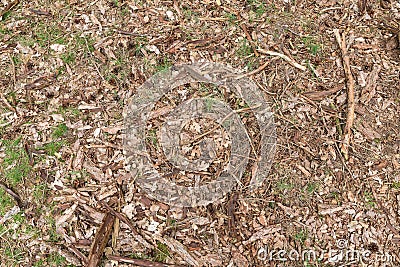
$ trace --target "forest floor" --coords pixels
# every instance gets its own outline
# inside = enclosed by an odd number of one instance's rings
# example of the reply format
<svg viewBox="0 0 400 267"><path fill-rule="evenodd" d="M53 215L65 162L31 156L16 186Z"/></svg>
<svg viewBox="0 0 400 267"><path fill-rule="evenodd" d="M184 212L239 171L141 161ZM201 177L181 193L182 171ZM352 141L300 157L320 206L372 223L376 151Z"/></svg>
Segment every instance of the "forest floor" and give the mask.
<svg viewBox="0 0 400 267"><path fill-rule="evenodd" d="M256 0L150 1L97 0L93 1L23 1L1 0L0 5L0 161L0 266L125 266L400 266L400 2L392 0L368 1L331 0L311 1ZM124 110L128 99L135 98L136 89L153 75L174 65L202 60L221 63L242 71L258 85L274 114L277 140L276 151L269 175L261 186L252 192L239 186L216 202L204 207L178 208L149 198L133 180L126 166L123 151ZM156 158L159 146L157 128L150 128L147 146ZM194 121L194 131L209 129L210 122ZM354 79L354 117L351 112L351 78ZM161 117L171 107L160 104L158 113ZM198 147L188 147L189 157L198 155ZM241 120L255 118L249 111ZM222 154L220 164L225 163L228 154ZM228 139L221 130L216 138ZM349 72L345 71L346 57L349 61ZM161 156L153 161L158 164L165 159ZM215 93L206 90L203 97ZM182 90L168 98L178 97ZM233 107L239 109L246 106L238 104ZM189 181L195 176L184 175ZM186 129L191 137L193 129Z"/></svg>

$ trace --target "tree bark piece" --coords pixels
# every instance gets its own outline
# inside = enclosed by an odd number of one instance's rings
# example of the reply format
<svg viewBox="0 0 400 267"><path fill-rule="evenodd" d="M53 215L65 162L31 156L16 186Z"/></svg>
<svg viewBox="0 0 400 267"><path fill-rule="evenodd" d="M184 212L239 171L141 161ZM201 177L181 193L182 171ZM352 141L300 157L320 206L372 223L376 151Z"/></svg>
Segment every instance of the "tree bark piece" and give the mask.
<svg viewBox="0 0 400 267"><path fill-rule="evenodd" d="M341 50L342 60L344 71L346 76L347 90L347 111L346 124L344 129L344 133L342 137L342 142L340 148L343 155L347 161L349 157L348 151L350 143L351 137L352 137L351 130L354 122L355 104L354 79L350 67L350 60L348 54L345 38L345 33L343 32L341 37L338 29L333 29L338 44Z"/></svg>
<svg viewBox="0 0 400 267"><path fill-rule="evenodd" d="M108 241L114 224L115 218L115 216L110 213L107 213L103 220L101 227L100 227L96 233L95 238L92 244L88 259L88 267L95 267L99 266L99 264L102 258L103 253Z"/></svg>

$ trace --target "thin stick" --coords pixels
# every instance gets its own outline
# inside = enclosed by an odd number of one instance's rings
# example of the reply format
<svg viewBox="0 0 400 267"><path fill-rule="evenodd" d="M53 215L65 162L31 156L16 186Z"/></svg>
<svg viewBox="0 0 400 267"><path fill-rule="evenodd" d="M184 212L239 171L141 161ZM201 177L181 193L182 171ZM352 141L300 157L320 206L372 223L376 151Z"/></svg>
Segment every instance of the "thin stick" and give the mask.
<svg viewBox="0 0 400 267"><path fill-rule="evenodd" d="M347 89L347 111L346 124L344 130L344 134L342 137L342 142L340 147L345 159L348 160L349 157L348 152L349 147L351 138L351 130L354 122L355 104L354 79L351 72L350 65L350 61L349 57L347 53L347 48L345 40L345 33L343 32L341 37L338 29L333 29L338 44L341 50L343 66L346 77Z"/></svg>
<svg viewBox="0 0 400 267"><path fill-rule="evenodd" d="M135 266L154 267L176 267L181 266L183 265L166 264L157 262L149 261L150 260L135 259L126 257L111 255L110 255L106 257L110 260L127 263L134 264Z"/></svg>
<svg viewBox="0 0 400 267"><path fill-rule="evenodd" d="M1 11L0 12L0 18L1 20L4 14L5 14L13 8L20 3L20 0L16 0L11 2Z"/></svg>
<svg viewBox="0 0 400 267"><path fill-rule="evenodd" d="M258 73L262 71L269 65L272 60L266 62L258 68L257 69L252 71L248 73L243 74L235 77L235 79L242 79L240 78L251 76Z"/></svg>
<svg viewBox="0 0 400 267"><path fill-rule="evenodd" d="M9 58L12 66L13 80L14 86L16 86L16 71L14 61L12 56L10 55L12 54L9 54Z"/></svg>
<svg viewBox="0 0 400 267"><path fill-rule="evenodd" d="M2 92L0 92L0 98L9 109L15 113L17 113L16 107L15 109L7 100Z"/></svg>
<svg viewBox="0 0 400 267"><path fill-rule="evenodd" d="M283 59L293 66L303 71L305 71L307 68L304 66L300 64L299 64L287 56L283 54L274 51L270 51L262 49L258 49L259 52L265 54L273 56L277 56Z"/></svg>
<svg viewBox="0 0 400 267"><path fill-rule="evenodd" d="M251 45L253 51L256 57L260 56L259 55L258 51L254 48L253 41L249 33L245 24L242 24L240 25L246 36L246 38L249 42Z"/></svg>
<svg viewBox="0 0 400 267"><path fill-rule="evenodd" d="M7 187L4 183L0 181L0 187L4 187L3 188L16 202L20 209L22 209L24 205L23 204L22 200L17 193L16 193L11 189Z"/></svg>

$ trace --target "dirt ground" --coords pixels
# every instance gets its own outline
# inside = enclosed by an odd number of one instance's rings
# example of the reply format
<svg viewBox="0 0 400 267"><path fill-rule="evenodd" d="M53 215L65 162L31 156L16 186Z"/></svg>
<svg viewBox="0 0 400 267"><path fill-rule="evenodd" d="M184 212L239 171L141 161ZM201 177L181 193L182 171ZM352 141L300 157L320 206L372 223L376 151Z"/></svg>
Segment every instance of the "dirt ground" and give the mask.
<svg viewBox="0 0 400 267"><path fill-rule="evenodd" d="M295 0L263 0L145 1L104 0L86 1L21 1L1 0L0 5L0 170L0 266L326 266L400 266L400 1L326 0L317 1ZM129 98L135 98L136 89L153 75L174 65L202 60L221 63L240 70L257 84L274 113L277 141L275 157L269 174L263 185L254 191L239 186L218 201L205 207L179 208L150 199L135 183L126 168L123 150L124 109ZM155 119L149 127L147 145L156 165L162 169L165 159L159 152ZM192 121L193 125L184 129L187 139L215 127L211 122ZM214 165L215 171L200 178L206 182L215 178L230 153L218 150L219 163ZM156 106L162 118L170 102L180 94L175 92L159 101ZM231 149L226 135L220 127L211 137L221 140L221 146ZM189 96L219 94L209 89L194 87ZM250 128L255 117L249 112L241 118ZM354 79L354 117L351 113L351 78ZM198 156L197 146L185 149L189 158ZM182 175L178 178L185 185L190 184L194 176ZM231 98L235 109L244 108L239 99ZM347 57L350 72L345 72Z"/></svg>

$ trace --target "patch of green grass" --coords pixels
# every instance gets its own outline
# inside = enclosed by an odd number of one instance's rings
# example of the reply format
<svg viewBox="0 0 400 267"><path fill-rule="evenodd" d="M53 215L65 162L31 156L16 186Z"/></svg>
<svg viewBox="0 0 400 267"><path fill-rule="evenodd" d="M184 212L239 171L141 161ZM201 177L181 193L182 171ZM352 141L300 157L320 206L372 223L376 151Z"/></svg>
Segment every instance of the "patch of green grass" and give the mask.
<svg viewBox="0 0 400 267"><path fill-rule="evenodd" d="M375 198L374 198L372 193L370 192L364 192L364 198L366 202L367 205L371 207L375 207L376 203Z"/></svg>
<svg viewBox="0 0 400 267"><path fill-rule="evenodd" d="M255 14L258 19L260 17L268 11L268 9L275 9L275 7L271 5L269 8L267 6L264 1L254 0L247 0L247 3L251 9Z"/></svg>
<svg viewBox="0 0 400 267"><path fill-rule="evenodd" d="M313 37L307 36L302 38L302 41L312 55L315 56L322 50L322 44L318 43Z"/></svg>
<svg viewBox="0 0 400 267"><path fill-rule="evenodd" d="M61 55L61 58L64 63L70 65L75 63L76 59L76 53L71 51L67 52Z"/></svg>
<svg viewBox="0 0 400 267"><path fill-rule="evenodd" d="M158 241L157 242L157 248L154 255L155 261L160 262L165 262L165 261L169 256L170 258L170 253L168 249L167 245L164 244Z"/></svg>
<svg viewBox="0 0 400 267"><path fill-rule="evenodd" d="M21 60L19 56L17 55L13 55L12 57L13 63L17 66L21 64Z"/></svg>
<svg viewBox="0 0 400 267"><path fill-rule="evenodd" d="M7 194L1 186L0 189L0 216L2 216L15 205L13 201L8 194L8 192ZM1 229L0 227L0 236L1 234Z"/></svg>
<svg viewBox="0 0 400 267"><path fill-rule="evenodd" d="M3 14L2 19L2 21L5 21L11 16L12 12L10 9L9 11L7 11Z"/></svg>
<svg viewBox="0 0 400 267"><path fill-rule="evenodd" d="M135 259L149 259L151 258L147 255L139 252L137 253L134 252L130 254L129 257Z"/></svg>
<svg viewBox="0 0 400 267"><path fill-rule="evenodd" d="M241 57L245 57L252 56L253 54L253 50L252 48L246 39L243 39L241 42L239 47L237 51L236 52L237 55Z"/></svg>
<svg viewBox="0 0 400 267"><path fill-rule="evenodd" d="M231 24L235 24L237 21L237 16L234 14L230 13L226 13L225 16Z"/></svg>
<svg viewBox="0 0 400 267"><path fill-rule="evenodd" d="M171 61L168 58L164 57L162 61L158 63L155 67L156 71L159 72L165 71L171 67L172 65Z"/></svg>
<svg viewBox="0 0 400 267"><path fill-rule="evenodd" d="M295 240L301 242L299 243L303 244L307 238L308 235L307 232L308 231L302 230L298 232L297 232L294 237Z"/></svg>
<svg viewBox="0 0 400 267"><path fill-rule="evenodd" d="M5 149L5 156L1 167L4 169L3 174L7 182L14 186L18 185L26 177L27 177L31 170L30 161L28 156L26 152L21 143L21 138L14 140L1 140L2 147L3 145Z"/></svg>
<svg viewBox="0 0 400 267"><path fill-rule="evenodd" d="M56 25L54 24L50 24L38 23L33 29L33 39L42 47L47 47L48 45L56 43L57 44L66 44L66 41L63 35L63 31Z"/></svg>
<svg viewBox="0 0 400 267"><path fill-rule="evenodd" d="M37 201L41 201L46 198L47 194L48 193L50 189L48 188L47 184L43 183L44 184L39 184L34 186L33 195L34 199Z"/></svg>
<svg viewBox="0 0 400 267"><path fill-rule="evenodd" d="M53 156L60 151L60 150L65 144L65 142L63 141L53 141L51 142L46 144L43 148L46 152L48 155Z"/></svg>
<svg viewBox="0 0 400 267"><path fill-rule="evenodd" d="M45 260L43 259L41 259L37 261L31 266L36 267L40 267L45 266Z"/></svg>
<svg viewBox="0 0 400 267"><path fill-rule="evenodd" d="M311 195L312 194L318 189L318 184L314 183L307 183L306 187L305 188L306 192Z"/></svg>
<svg viewBox="0 0 400 267"><path fill-rule="evenodd" d="M75 36L75 40L77 48L82 49L86 52L92 53L95 49L94 47L95 41L94 39L89 36L85 36L82 34L80 35Z"/></svg>
<svg viewBox="0 0 400 267"><path fill-rule="evenodd" d="M277 182L276 187L277 189L283 193L284 192L288 190L292 190L294 187L294 185L285 180L281 180Z"/></svg>
<svg viewBox="0 0 400 267"><path fill-rule="evenodd" d="M18 263L23 259L24 253L20 248L14 248L6 247L4 251L5 256L9 258L9 259L14 261L14 263ZM16 266L18 265L13 265Z"/></svg>
<svg viewBox="0 0 400 267"><path fill-rule="evenodd" d="M81 116L82 112L78 109L74 107L61 107L63 106L59 107L57 112L63 116L65 118L76 118Z"/></svg>
<svg viewBox="0 0 400 267"><path fill-rule="evenodd" d="M46 219L48 228L47 233L49 236L49 242L56 242L60 241L61 237L59 235L56 231L56 223L55 218L51 216L47 216Z"/></svg>
<svg viewBox="0 0 400 267"><path fill-rule="evenodd" d="M400 181L396 182L393 182L391 186L392 188L396 189L400 189Z"/></svg>
<svg viewBox="0 0 400 267"><path fill-rule="evenodd" d="M147 138L146 138L149 143L150 141L153 145L153 146L157 147L158 145L157 130L152 128L148 132Z"/></svg>
<svg viewBox="0 0 400 267"><path fill-rule="evenodd" d="M50 266L54 266L56 267L64 265L66 262L66 261L65 257L62 256L57 253L53 252L55 253L51 253L47 258L47 261L49 265Z"/></svg>
<svg viewBox="0 0 400 267"><path fill-rule="evenodd" d="M60 124L56 127L53 129L52 136L55 139L57 139L65 135L68 131L68 127L63 123L61 124Z"/></svg>

